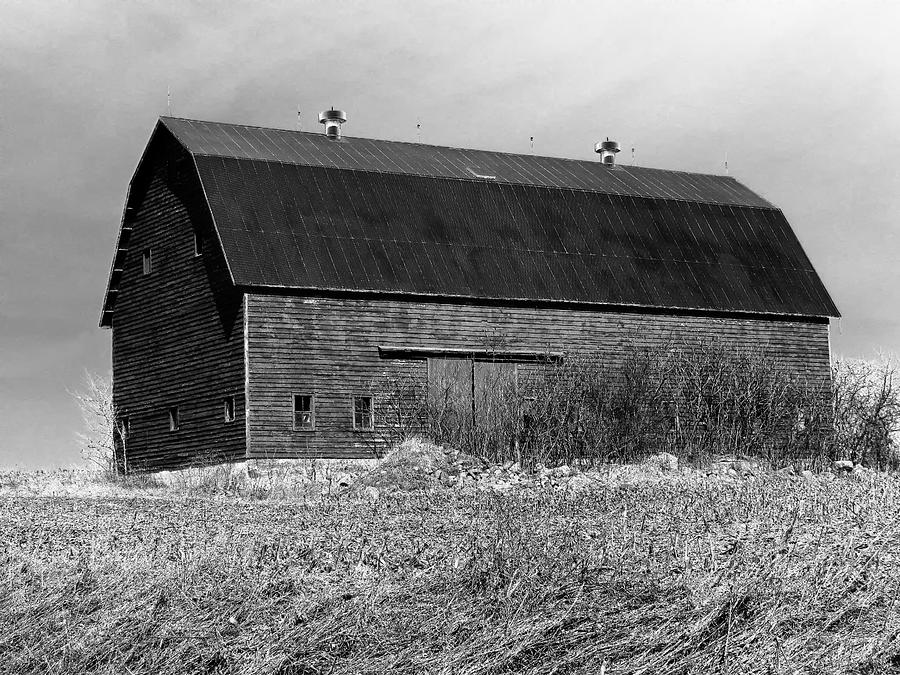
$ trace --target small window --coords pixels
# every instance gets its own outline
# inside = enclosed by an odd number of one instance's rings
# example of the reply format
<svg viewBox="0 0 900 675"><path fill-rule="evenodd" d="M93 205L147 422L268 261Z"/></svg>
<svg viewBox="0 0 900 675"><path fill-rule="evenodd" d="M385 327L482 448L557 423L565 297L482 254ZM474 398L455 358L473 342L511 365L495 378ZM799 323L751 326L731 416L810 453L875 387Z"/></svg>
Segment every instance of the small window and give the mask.
<svg viewBox="0 0 900 675"><path fill-rule="evenodd" d="M374 428L373 409L373 401L372 396L353 396L353 426L354 430L371 430Z"/></svg>
<svg viewBox="0 0 900 675"><path fill-rule="evenodd" d="M194 235L194 256L197 257L202 256L203 250L203 239L200 233L195 231L193 237Z"/></svg>
<svg viewBox="0 0 900 675"><path fill-rule="evenodd" d="M235 422L235 397L233 396L227 396L223 399L224 419L226 423Z"/></svg>
<svg viewBox="0 0 900 675"><path fill-rule="evenodd" d="M294 430L315 430L314 397L310 394L295 394L293 397L293 426Z"/></svg>
<svg viewBox="0 0 900 675"><path fill-rule="evenodd" d="M152 251L149 247L143 251L143 255L142 259L143 263L143 275L147 275L151 274L152 270Z"/></svg>
<svg viewBox="0 0 900 675"><path fill-rule="evenodd" d="M179 414L179 409L177 406L169 407L168 413L169 421L169 427L171 433L178 430L180 425Z"/></svg>

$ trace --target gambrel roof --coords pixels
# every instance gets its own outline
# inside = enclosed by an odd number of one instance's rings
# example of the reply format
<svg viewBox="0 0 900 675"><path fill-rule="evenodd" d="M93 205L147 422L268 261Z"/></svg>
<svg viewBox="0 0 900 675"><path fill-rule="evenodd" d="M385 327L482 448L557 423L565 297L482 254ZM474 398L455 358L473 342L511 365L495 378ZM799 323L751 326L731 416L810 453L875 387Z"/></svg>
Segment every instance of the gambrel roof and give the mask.
<svg viewBox="0 0 900 675"><path fill-rule="evenodd" d="M679 310L817 317L838 316L837 309L780 209L729 177L573 160L348 137L334 140L320 134L161 117L149 145L163 134L175 139L192 157L235 286L246 288L372 293L467 300L558 302ZM112 310L109 294L101 325L107 325Z"/></svg>

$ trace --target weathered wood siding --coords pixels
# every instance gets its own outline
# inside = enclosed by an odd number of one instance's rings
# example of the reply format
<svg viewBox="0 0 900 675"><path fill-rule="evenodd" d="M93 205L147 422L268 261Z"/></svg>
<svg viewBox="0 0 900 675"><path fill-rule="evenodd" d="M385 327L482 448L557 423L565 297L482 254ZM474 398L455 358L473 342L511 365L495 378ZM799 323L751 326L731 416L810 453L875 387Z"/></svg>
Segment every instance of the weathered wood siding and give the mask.
<svg viewBox="0 0 900 675"><path fill-rule="evenodd" d="M830 359L827 323L644 314L561 308L521 308L376 299L357 299L249 294L247 311L250 406L250 457L354 457L372 454L370 436L351 430L351 395L368 391L381 373L406 373L427 386L427 359L381 359L377 345L435 349L529 350L536 352L593 350L613 360L631 344L662 345L673 338L718 339L764 348L789 367L812 376L827 377ZM313 393L316 398L316 430L292 431L292 393Z"/></svg>
<svg viewBox="0 0 900 675"><path fill-rule="evenodd" d="M131 187L136 210L113 320L112 341L115 404L129 418L130 432L126 442L129 466L158 469L182 466L197 462L239 458L245 455L244 366L242 295L234 292L189 158L176 162L176 146L161 146L145 162L146 173ZM223 399L235 395L235 422L225 422ZM179 407L180 430L169 431L168 407ZM149 247L152 251L152 274L143 276L141 254ZM203 236L203 255L194 257L194 228Z"/></svg>

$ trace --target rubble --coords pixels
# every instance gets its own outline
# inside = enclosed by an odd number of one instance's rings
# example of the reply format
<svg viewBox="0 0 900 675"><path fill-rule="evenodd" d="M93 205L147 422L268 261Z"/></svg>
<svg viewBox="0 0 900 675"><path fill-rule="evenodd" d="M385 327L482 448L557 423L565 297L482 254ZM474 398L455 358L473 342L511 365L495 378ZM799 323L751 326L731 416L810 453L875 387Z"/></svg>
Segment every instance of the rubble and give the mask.
<svg viewBox="0 0 900 675"><path fill-rule="evenodd" d="M866 480L871 479L874 475L874 471L871 469L866 467L861 464L856 464L850 472L849 474L851 478L858 480Z"/></svg>
<svg viewBox="0 0 900 675"><path fill-rule="evenodd" d="M726 455L718 458L710 464L708 471L711 474L724 474L732 477L741 476L755 476L767 468L761 460L737 456Z"/></svg>
<svg viewBox="0 0 900 675"><path fill-rule="evenodd" d="M677 471L679 468L679 462L676 456L668 452L662 452L649 456L643 463L645 466L655 468L661 471L667 472L670 471Z"/></svg>
<svg viewBox="0 0 900 675"><path fill-rule="evenodd" d="M738 456L721 456L705 467L684 466L673 453L663 452L652 455L639 464L590 466L564 464L557 466L534 465L525 467L518 461L492 462L420 440L406 442L367 472L354 479L350 478L351 489L359 491L374 499L383 494L414 489L455 489L467 494L484 491L502 494L518 489L548 489L568 494L582 493L652 481L666 481L705 477L731 482L755 479L764 473L808 481L835 478L833 473L818 474L792 466L773 470L765 460ZM872 471L845 460L833 463L835 469L857 479L865 479ZM349 478L343 475L335 478L336 484L344 488Z"/></svg>

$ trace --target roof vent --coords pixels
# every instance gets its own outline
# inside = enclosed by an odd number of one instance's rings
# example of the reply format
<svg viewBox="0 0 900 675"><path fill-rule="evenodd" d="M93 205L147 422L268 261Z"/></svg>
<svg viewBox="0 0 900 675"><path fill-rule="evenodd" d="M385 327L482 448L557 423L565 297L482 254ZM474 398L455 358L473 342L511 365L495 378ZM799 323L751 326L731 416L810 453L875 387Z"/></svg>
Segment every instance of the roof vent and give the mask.
<svg viewBox="0 0 900 675"><path fill-rule="evenodd" d="M602 164L610 166L615 165L615 156L620 150L618 141L611 141L607 138L606 140L595 145L595 152L600 154Z"/></svg>
<svg viewBox="0 0 900 675"><path fill-rule="evenodd" d="M319 116L319 122L325 125L325 132L327 136L332 139L340 139L341 135L341 125L347 121L347 115L345 111L332 109L321 112Z"/></svg>

